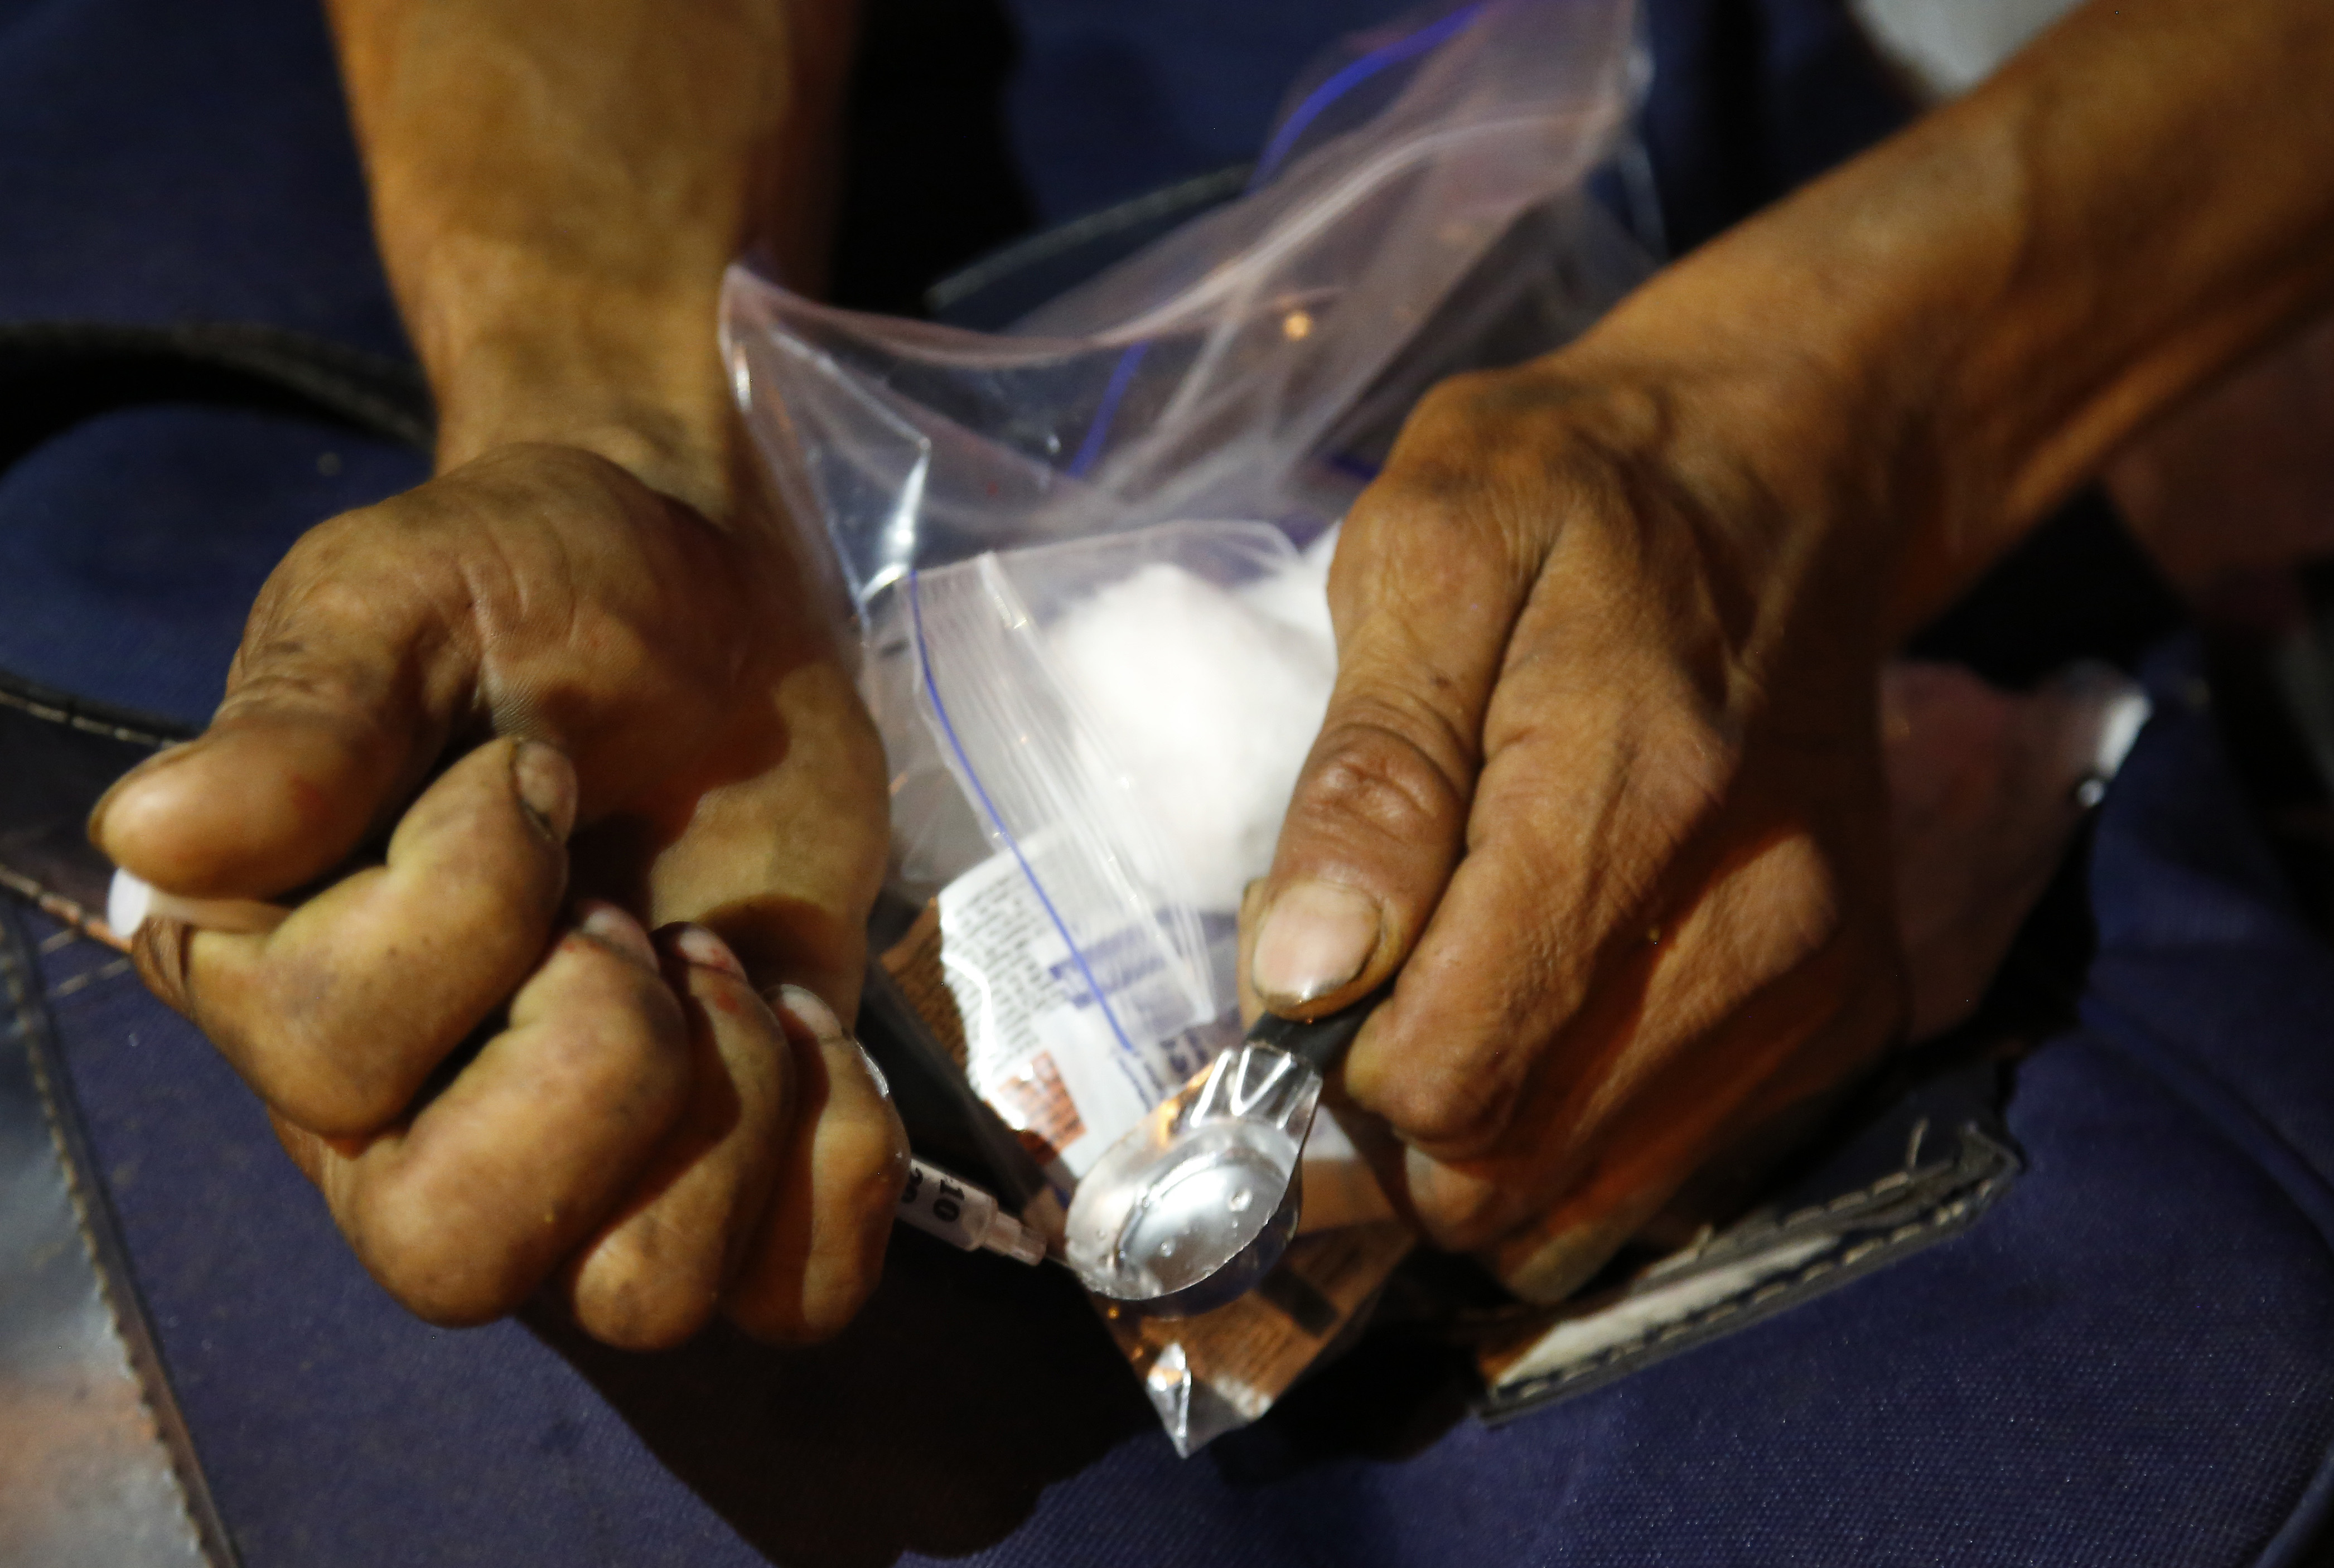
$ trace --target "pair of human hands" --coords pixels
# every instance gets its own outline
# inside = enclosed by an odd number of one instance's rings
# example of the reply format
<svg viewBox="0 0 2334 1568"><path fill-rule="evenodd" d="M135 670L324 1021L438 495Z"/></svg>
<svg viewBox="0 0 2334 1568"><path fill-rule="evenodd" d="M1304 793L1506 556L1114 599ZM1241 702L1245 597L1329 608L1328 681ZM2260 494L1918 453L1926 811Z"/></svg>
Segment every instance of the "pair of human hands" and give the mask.
<svg viewBox="0 0 2334 1568"><path fill-rule="evenodd" d="M2155 415L2330 296L2328 188L2310 158L2259 159L2260 145L2334 147L2321 79L2334 25L2320 0L2273 0L2223 15L2170 0L2100 0L2050 33L1985 86L1672 265L1561 354L1450 384L1426 399L1347 524L1330 582L1341 666L1332 708L1243 933L1250 1002L1317 1012L1400 976L1346 1062L1340 1092L1380 1119L1380 1171L1430 1237L1482 1252L1529 1294L1564 1293L1710 1162L1818 1103L1891 1038L1905 1011L1875 691L1880 656ZM807 164L842 75L844 9L740 0L687 29L523 4L443 5L409 27L410 0L333 0L391 273L440 399L449 472L415 493L325 524L294 550L265 591L213 730L119 786L93 826L116 861L173 893L273 899L298 893L385 838L387 862L342 877L265 938L149 927L140 968L215 1036L258 1091L372 1271L419 1311L449 1323L492 1315L555 1279L589 1331L624 1343L667 1342L719 1309L780 1338L833 1328L872 1286L902 1158L897 1122L845 1034L883 842L882 760L776 524L728 503L725 382L697 330L776 171ZM754 994L791 980L809 989L775 1013ZM560 102L594 105L583 118L506 111Z"/></svg>
<svg viewBox="0 0 2334 1568"><path fill-rule="evenodd" d="M473 1322L507 1311L550 1281L588 1331L621 1344L671 1343L721 1310L765 1336L806 1338L839 1326L874 1283L904 1151L897 1122L845 1034L885 842L882 764L834 646L767 519L715 523L589 453L526 445L494 451L407 495L328 522L300 541L263 592L212 727L122 782L98 812L96 837L115 861L174 893L305 899L275 932L242 936L150 921L137 944L142 974L207 1031L267 1103L282 1137L376 1277L433 1322ZM1587 346L1532 366L1456 381L1430 397L1348 523L1330 585L1341 646L1338 690L1249 923L1255 988L1275 1007L1312 1012L1401 976L1345 1065L1344 1092L1390 1130L1382 1171L1432 1239L1489 1253L1519 1290L1567 1290L1717 1150L1840 1081L1888 1038L1901 1011L1875 713L1876 659L1869 607L1857 568L1798 524L1837 497L1753 471L1744 389L1642 371ZM339 871L385 837L384 863Z"/></svg>

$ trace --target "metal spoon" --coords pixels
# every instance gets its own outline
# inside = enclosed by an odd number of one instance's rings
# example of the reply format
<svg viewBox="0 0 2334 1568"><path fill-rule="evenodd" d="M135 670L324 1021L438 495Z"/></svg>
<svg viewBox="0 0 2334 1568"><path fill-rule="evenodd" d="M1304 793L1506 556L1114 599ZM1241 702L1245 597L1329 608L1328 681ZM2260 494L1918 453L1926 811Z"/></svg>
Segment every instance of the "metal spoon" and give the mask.
<svg viewBox="0 0 2334 1568"><path fill-rule="evenodd" d="M1325 1073L1334 1067L1384 992L1310 1023L1266 1015L1230 1049L1114 1144L1078 1184L1066 1217L1066 1258L1090 1290L1161 1315L1188 1315L1228 1302L1255 1284L1276 1264L1295 1232L1301 1201L1300 1152L1316 1113Z"/></svg>

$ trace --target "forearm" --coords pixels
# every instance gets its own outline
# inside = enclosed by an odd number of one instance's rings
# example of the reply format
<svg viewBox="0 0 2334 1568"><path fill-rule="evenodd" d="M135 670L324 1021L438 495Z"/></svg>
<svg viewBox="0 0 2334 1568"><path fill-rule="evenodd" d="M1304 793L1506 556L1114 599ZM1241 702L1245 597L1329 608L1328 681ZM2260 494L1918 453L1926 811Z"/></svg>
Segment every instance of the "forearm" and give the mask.
<svg viewBox="0 0 2334 1568"><path fill-rule="evenodd" d="M1616 313L1612 329L1702 355L1785 358L1807 390L1808 441L1830 420L1866 449L1832 457L1867 468L1866 525L1891 534L1872 558L1895 589L1883 633L1897 637L1935 611L2136 428L2334 292L2334 10L2320 0L2095 0L1982 88L1688 259Z"/></svg>
<svg viewBox="0 0 2334 1568"><path fill-rule="evenodd" d="M849 0L722 0L678 9L653 0L329 0L391 285L439 402L441 469L514 440L557 441L593 449L717 517L728 513L735 452L714 332L720 272L745 247L764 245L803 283L822 247L831 128L849 47Z"/></svg>

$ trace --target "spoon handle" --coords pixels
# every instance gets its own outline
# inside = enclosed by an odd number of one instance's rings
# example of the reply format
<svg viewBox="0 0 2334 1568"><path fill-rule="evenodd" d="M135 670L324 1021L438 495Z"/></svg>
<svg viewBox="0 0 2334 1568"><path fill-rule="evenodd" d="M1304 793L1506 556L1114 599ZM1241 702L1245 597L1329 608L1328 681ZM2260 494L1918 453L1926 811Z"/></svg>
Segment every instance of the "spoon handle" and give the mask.
<svg viewBox="0 0 2334 1568"><path fill-rule="evenodd" d="M1334 1069L1372 1011L1390 994L1392 982L1341 1010L1310 1021L1291 1020L1268 1013L1260 1017L1247 1034L1247 1041L1268 1045L1304 1059L1325 1076Z"/></svg>

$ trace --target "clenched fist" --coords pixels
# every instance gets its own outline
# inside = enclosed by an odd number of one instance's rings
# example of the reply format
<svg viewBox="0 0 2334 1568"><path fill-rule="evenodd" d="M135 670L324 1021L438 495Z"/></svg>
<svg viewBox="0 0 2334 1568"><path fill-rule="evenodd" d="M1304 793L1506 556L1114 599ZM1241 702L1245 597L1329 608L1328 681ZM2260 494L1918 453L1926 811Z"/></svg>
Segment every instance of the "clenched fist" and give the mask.
<svg viewBox="0 0 2334 1568"><path fill-rule="evenodd" d="M264 588L210 728L132 773L100 805L92 831L115 861L169 891L204 898L301 899L267 935L225 934L149 919L136 946L149 984L205 1029L270 1107L281 1135L372 1273L415 1312L446 1324L499 1316L550 1280L590 1332L622 1345L674 1343L720 1310L767 1337L810 1337L838 1328L873 1285L906 1154L896 1114L838 1019L856 1004L865 912L883 865L882 759L831 640L767 515L717 524L588 451L525 444L499 448L403 496L326 522L300 541Z"/></svg>

